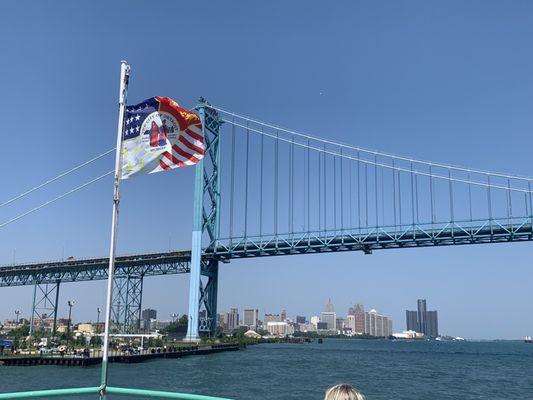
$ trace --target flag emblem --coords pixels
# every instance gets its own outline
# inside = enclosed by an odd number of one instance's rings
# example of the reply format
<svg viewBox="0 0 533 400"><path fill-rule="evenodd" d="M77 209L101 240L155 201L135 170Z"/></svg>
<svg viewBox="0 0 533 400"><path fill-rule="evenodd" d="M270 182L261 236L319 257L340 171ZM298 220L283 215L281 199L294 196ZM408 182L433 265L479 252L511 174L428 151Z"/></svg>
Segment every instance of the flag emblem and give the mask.
<svg viewBox="0 0 533 400"><path fill-rule="evenodd" d="M176 102L169 98L156 96L136 105L126 107L124 127L122 163L122 178L126 179L132 176L157 172L195 164L203 158L205 152L205 148L201 122L198 115L179 106Z"/></svg>

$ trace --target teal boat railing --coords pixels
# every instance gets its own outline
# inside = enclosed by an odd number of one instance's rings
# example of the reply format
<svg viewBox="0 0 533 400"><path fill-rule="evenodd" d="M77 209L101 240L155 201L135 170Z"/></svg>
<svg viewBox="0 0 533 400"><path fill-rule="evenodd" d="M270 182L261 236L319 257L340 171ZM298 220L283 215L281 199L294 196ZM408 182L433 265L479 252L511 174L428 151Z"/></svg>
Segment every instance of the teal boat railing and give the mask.
<svg viewBox="0 0 533 400"><path fill-rule="evenodd" d="M105 395L124 395L147 398L173 399L192 400L230 400L224 398L193 394L137 389L113 387L109 386L105 388L105 392L102 392L100 387L69 388L65 389L57 389L17 392L11 393L0 393L0 400L7 399L30 399L52 397L67 397L85 395L97 395L101 397Z"/></svg>

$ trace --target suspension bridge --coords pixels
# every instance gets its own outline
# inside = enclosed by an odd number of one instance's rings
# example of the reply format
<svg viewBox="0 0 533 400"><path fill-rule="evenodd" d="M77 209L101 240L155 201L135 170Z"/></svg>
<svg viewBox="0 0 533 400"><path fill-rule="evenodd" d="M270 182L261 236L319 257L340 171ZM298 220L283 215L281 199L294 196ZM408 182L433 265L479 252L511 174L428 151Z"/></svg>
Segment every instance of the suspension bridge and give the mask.
<svg viewBox="0 0 533 400"><path fill-rule="evenodd" d="M201 332L215 332L219 265L238 258L348 251L361 251L368 254L383 249L526 241L532 240L533 228L531 178L426 161L379 152L310 135L240 115L209 104L202 99L196 109L202 119L206 145L206 156L196 167L193 217L194 221L192 250L117 256L113 294L112 319L121 332L132 333L139 329L144 277L160 275L189 273L191 281L189 297L189 337L196 339ZM109 258L104 257L0 266L0 287L33 285L31 330L38 329L43 318L52 317L56 320L60 285L64 283L107 279ZM4 226L63 197L59 197L0 225ZM107 173L70 191L65 196L105 177ZM89 165L94 160L112 152L111 150L71 170Z"/></svg>

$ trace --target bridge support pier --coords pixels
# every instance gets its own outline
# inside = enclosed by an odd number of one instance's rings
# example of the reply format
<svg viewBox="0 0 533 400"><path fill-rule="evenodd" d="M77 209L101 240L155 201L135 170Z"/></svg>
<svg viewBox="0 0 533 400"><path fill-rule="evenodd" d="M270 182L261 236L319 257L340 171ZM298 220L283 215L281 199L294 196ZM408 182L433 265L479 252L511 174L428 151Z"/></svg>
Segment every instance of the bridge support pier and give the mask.
<svg viewBox="0 0 533 400"><path fill-rule="evenodd" d="M143 275L119 275L114 277L112 304L112 315L113 329L121 333L138 333L140 328L143 282Z"/></svg>
<svg viewBox="0 0 533 400"><path fill-rule="evenodd" d="M30 330L29 335L33 336L36 331L40 330L44 331L45 320L48 318L53 318L52 333L55 334L57 327L57 316L59 297L60 280L55 283L47 283L43 284L37 283L34 286L32 305L32 311L30 321Z"/></svg>
<svg viewBox="0 0 533 400"><path fill-rule="evenodd" d="M210 260L202 274L207 277L207 281L205 284L200 280L199 318L199 332L202 334L206 334L213 337L216 331L217 315L218 276L218 268L219 264L217 260Z"/></svg>

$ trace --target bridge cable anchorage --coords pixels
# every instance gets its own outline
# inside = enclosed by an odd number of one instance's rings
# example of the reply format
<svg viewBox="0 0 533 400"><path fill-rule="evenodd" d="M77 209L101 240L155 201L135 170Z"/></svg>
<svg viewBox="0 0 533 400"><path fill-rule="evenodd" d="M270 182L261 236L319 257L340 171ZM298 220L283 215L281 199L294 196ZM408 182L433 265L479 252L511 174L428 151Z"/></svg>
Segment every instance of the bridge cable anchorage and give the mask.
<svg viewBox="0 0 533 400"><path fill-rule="evenodd" d="M110 171L93 179L60 195L52 199L45 202L38 206L33 208L10 219L0 224L0 229L18 220L51 204L68 196L112 174L115 171Z"/></svg>
<svg viewBox="0 0 533 400"><path fill-rule="evenodd" d="M448 169L484 175L491 175L496 177L527 181L528 182L533 181L533 178L517 175L513 175L500 173L477 169L468 168L455 165L451 165L396 155L388 153L373 150L340 142L337 142L285 128L277 125L267 123L232 112L226 110L216 106L210 105L209 107L226 114L247 121L296 136L335 146L341 146L345 148L376 156L389 158L407 162ZM225 122L229 122L227 119L221 119Z"/></svg>
<svg viewBox="0 0 533 400"><path fill-rule="evenodd" d="M338 152L327 149L324 142L324 148L313 146L308 147L313 151L322 152L324 156L329 155L336 157L341 157L350 160L355 160L366 165L384 168L395 171L400 175L400 173L411 174L410 168L400 167L396 167L391 165L355 157L344 154L342 155ZM433 174L420 170L413 170L413 174L426 177L459 183L476 185L482 187L488 187L489 184L477 180L469 181L466 179L437 174ZM467 173L468 172L479 174L486 176L501 177L528 182L532 181L533 179L529 178L519 177L494 173L483 172L473 169L463 169L451 166L432 164L432 166L437 166L441 168L453 170L453 169ZM247 127L241 124L223 119L221 120L225 122L257 134L272 138L285 143L292 143L290 139L283 138L278 135L270 134L251 127ZM505 190L510 190L515 192L530 193L530 189L512 187L509 189L507 185L495 184L490 184L490 188ZM426 162L421 162L413 159L405 158L405 160L410 162L430 165ZM305 143L294 142L294 145L304 148L309 146ZM403 159L400 157L390 157L394 159Z"/></svg>
<svg viewBox="0 0 533 400"><path fill-rule="evenodd" d="M26 191L0 204L0 208L8 205L52 183L92 163L115 151L115 148L112 148L70 169Z"/></svg>

